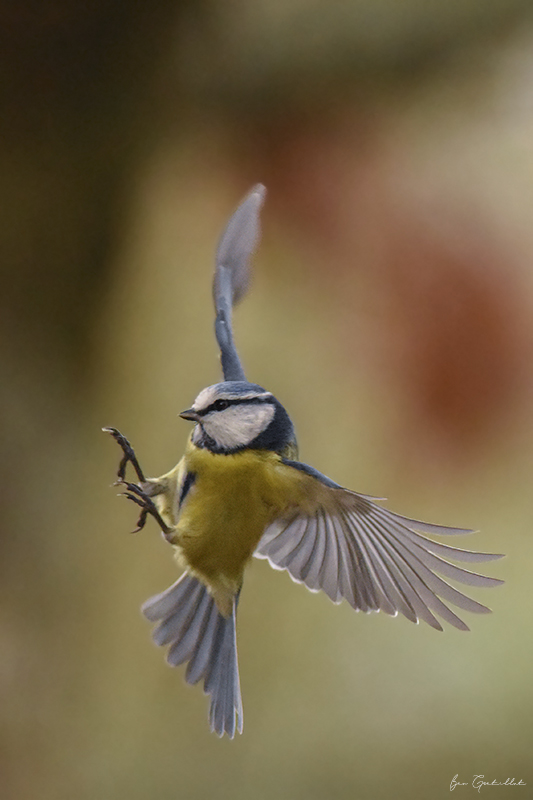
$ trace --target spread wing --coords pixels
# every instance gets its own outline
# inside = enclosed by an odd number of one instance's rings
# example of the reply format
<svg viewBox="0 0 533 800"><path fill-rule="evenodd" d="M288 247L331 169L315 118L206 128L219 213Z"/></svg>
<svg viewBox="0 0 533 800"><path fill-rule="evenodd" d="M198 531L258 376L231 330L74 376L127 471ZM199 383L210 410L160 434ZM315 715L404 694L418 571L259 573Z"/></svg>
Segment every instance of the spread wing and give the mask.
<svg viewBox="0 0 533 800"><path fill-rule="evenodd" d="M232 323L232 308L246 293L250 276L249 262L259 239L260 231L259 215L267 189L258 183L251 191L231 217L220 239L216 255L216 266L213 285L213 294L216 314L215 333L220 349L224 381L246 381L245 374L233 340Z"/></svg>
<svg viewBox="0 0 533 800"><path fill-rule="evenodd" d="M500 559L501 555L468 551L435 541L422 534L453 535L469 534L470 530L443 527L406 518L377 505L372 498L344 489L304 463L285 460L286 464L302 472L309 483L309 496L316 497L316 505L312 511L293 508L267 528L255 553L255 557L267 559L274 568L287 571L296 582L303 583L312 591L323 590L336 604L344 598L356 610L367 612L380 610L394 616L399 612L415 623L421 619L437 630L443 630L434 613L461 631L470 629L449 607L448 603L470 612L486 613L490 610L453 587L444 577L470 586L492 587L504 582L458 567L447 559L473 563Z"/></svg>

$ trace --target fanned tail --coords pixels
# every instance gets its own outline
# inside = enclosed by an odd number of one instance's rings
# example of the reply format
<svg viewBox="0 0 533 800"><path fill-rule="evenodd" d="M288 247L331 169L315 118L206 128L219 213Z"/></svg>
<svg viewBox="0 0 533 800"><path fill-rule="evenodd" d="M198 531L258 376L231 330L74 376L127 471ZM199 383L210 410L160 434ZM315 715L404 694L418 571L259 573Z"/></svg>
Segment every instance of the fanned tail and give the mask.
<svg viewBox="0 0 533 800"><path fill-rule="evenodd" d="M234 599L232 613L226 618L220 614L212 597L202 583L185 572L178 581L162 593L151 598L143 605L142 612L151 622L160 622L153 633L153 639L158 646L170 645L166 662L175 667L188 661L185 678L190 685L204 679L204 692L210 695L209 722L212 730L221 736L225 733L231 738L243 729L243 717L238 668L236 638L236 609L238 597Z"/></svg>

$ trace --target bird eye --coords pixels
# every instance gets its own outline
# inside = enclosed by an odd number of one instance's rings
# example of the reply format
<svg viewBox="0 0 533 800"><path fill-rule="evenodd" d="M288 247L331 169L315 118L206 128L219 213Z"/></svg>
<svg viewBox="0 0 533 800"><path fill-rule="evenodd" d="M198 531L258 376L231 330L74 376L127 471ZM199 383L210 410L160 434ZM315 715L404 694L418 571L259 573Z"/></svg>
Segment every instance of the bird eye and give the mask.
<svg viewBox="0 0 533 800"><path fill-rule="evenodd" d="M219 399L214 402L213 406L216 411L222 411L229 407L229 402L223 399Z"/></svg>

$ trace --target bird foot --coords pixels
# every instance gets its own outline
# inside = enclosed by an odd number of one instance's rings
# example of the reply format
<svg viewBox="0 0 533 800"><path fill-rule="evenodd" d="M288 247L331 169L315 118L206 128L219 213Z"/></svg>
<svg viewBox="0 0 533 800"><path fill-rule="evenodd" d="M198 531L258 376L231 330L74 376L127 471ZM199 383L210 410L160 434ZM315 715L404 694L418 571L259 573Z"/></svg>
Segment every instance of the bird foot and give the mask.
<svg viewBox="0 0 533 800"><path fill-rule="evenodd" d="M105 427L101 430L110 434L120 446L123 452L123 456L120 462L117 474L117 478L116 485L124 483L127 464L131 463L138 477L139 481L144 482L145 478L144 474L138 462L137 458L133 449L127 438L115 428L111 427Z"/></svg>
<svg viewBox="0 0 533 800"><path fill-rule="evenodd" d="M125 487L124 496L142 508L141 513L137 522L137 526L131 533L136 533L144 528L148 515L152 516L160 527L166 537L172 533L172 529L165 523L160 514L152 499L142 486L137 484L124 481L116 481Z"/></svg>
<svg viewBox="0 0 533 800"><path fill-rule="evenodd" d="M125 487L124 496L142 508L135 530L131 533L137 533L144 528L148 515L152 516L166 536L172 533L172 529L165 523L160 514L150 495L149 484L146 480L144 473L140 466L134 451L126 437L113 427L106 427L101 430L110 434L120 446L123 452L123 456L118 467L117 478L113 485ZM128 462L133 466L140 483L133 483L125 481L125 475Z"/></svg>

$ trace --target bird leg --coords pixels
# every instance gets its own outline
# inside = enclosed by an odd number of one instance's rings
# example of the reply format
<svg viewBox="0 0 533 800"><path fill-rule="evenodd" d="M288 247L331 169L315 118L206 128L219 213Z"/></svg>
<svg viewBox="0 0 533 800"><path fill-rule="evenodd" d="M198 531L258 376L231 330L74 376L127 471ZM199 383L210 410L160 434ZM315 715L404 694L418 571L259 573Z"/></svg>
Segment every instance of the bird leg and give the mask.
<svg viewBox="0 0 533 800"><path fill-rule="evenodd" d="M167 538L173 531L162 518L151 496L158 493L157 488L147 481L131 445L125 436L115 428L107 427L101 430L109 433L121 447L123 454L117 473L117 479L113 485L125 486L124 496L142 508L135 530L131 533L136 533L143 529L149 514L153 517ZM125 474L128 462L132 464L140 483L133 483L125 481Z"/></svg>

